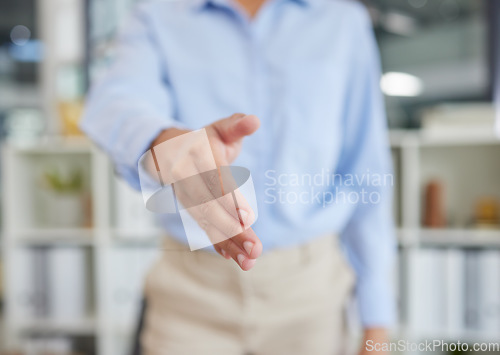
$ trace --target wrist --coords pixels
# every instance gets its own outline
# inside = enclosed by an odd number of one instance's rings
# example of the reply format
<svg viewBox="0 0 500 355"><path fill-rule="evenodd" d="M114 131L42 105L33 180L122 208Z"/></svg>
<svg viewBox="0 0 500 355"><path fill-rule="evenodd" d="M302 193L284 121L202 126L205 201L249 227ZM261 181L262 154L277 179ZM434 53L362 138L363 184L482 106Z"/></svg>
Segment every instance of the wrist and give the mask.
<svg viewBox="0 0 500 355"><path fill-rule="evenodd" d="M364 331L364 341L371 340L378 343L388 343L389 341L389 332L387 328L379 327L371 327L369 328L365 328Z"/></svg>
<svg viewBox="0 0 500 355"><path fill-rule="evenodd" d="M172 127L164 130L160 132L160 133L153 141L150 146L150 148L151 148L164 142L175 137L183 134L189 132L189 130L186 130Z"/></svg>
<svg viewBox="0 0 500 355"><path fill-rule="evenodd" d="M364 334L362 343L361 348L360 355L371 354L372 352L378 354L389 354L385 350L389 344L389 332L387 328L379 327L364 328ZM374 348L377 351L373 352Z"/></svg>
<svg viewBox="0 0 500 355"><path fill-rule="evenodd" d="M384 327L368 327L364 328L364 333L365 335L380 336L388 336L388 329Z"/></svg>

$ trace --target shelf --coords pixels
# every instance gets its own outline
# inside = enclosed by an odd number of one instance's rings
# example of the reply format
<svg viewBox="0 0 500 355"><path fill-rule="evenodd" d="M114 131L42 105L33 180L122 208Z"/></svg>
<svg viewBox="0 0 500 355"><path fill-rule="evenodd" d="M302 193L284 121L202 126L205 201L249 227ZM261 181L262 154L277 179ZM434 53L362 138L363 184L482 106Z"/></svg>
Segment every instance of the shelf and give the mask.
<svg viewBox="0 0 500 355"><path fill-rule="evenodd" d="M399 130L390 130L389 136L391 147L401 147L410 145L415 146L427 147L454 146L485 145L500 145L500 136L496 136L494 132L488 133L471 135L459 134L444 134L444 135L426 132L419 130Z"/></svg>
<svg viewBox="0 0 500 355"><path fill-rule="evenodd" d="M389 139L391 147L401 147L410 144L416 145L419 140L419 135L417 130L397 129L391 129L389 132Z"/></svg>
<svg viewBox="0 0 500 355"><path fill-rule="evenodd" d="M150 229L142 231L132 231L120 229L115 229L113 232L113 244L120 246L149 246L156 247L161 245L165 232L160 229Z"/></svg>
<svg viewBox="0 0 500 355"><path fill-rule="evenodd" d="M470 135L448 135L426 134L426 132L422 132L419 134L420 138L419 140L421 146L427 147L432 146L436 147L441 146L456 146L479 145L500 145L500 141L499 137L495 136L492 131L491 134L477 135L472 134Z"/></svg>
<svg viewBox="0 0 500 355"><path fill-rule="evenodd" d="M21 107L37 107L42 105L39 85L33 84L25 84L14 81L5 81L0 82L0 107L2 110L17 109Z"/></svg>
<svg viewBox="0 0 500 355"><path fill-rule="evenodd" d="M93 146L87 138L83 137L44 137L39 142L26 146L17 146L9 143L8 148L13 150L17 153L26 154L77 154L88 154L92 152Z"/></svg>
<svg viewBox="0 0 500 355"><path fill-rule="evenodd" d="M111 326L110 329L112 329L114 334L119 336L123 336L128 338L132 338L133 337L135 332L138 325L139 320L138 318L136 322L111 322Z"/></svg>
<svg viewBox="0 0 500 355"><path fill-rule="evenodd" d="M414 335L409 334L411 338L418 341L425 340L442 340L445 342L451 343L459 341L462 343L498 343L498 334L493 332L474 330L465 330L457 332L449 332L445 331L428 333L429 332L418 332ZM403 339L410 341L407 336Z"/></svg>
<svg viewBox="0 0 500 355"><path fill-rule="evenodd" d="M22 332L40 333L60 333L72 335L93 335L96 331L96 323L95 318L91 317L78 320L66 320L44 319L45 318L26 320L16 324Z"/></svg>
<svg viewBox="0 0 500 355"><path fill-rule="evenodd" d="M403 247L441 247L486 248L500 248L500 230L474 229L433 229L423 228L421 229L399 229L397 233L399 245Z"/></svg>
<svg viewBox="0 0 500 355"><path fill-rule="evenodd" d="M33 246L54 245L61 246L59 245L82 246L94 246L93 229L89 228L41 228L39 229L30 229L18 231L14 233L14 239L16 243Z"/></svg>
<svg viewBox="0 0 500 355"><path fill-rule="evenodd" d="M448 246L471 247L500 247L500 230L490 230L468 229L423 229L421 232L420 242L425 245L436 246Z"/></svg>

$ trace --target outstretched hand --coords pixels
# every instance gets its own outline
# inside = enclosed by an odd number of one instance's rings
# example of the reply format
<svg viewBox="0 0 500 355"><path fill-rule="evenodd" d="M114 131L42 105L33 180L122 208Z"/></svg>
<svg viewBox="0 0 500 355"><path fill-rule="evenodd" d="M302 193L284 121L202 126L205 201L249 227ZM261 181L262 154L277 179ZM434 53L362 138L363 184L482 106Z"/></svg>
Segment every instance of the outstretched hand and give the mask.
<svg viewBox="0 0 500 355"><path fill-rule="evenodd" d="M161 160L157 161L160 170L168 175L163 177L168 181L177 181L192 175L197 181L184 188L176 188L176 197L184 206L195 205L216 199L218 203L207 208L191 208L189 211L198 224L206 233L213 243L216 251L226 259L232 259L245 271L251 269L262 252L262 244L250 226L255 221L255 214L239 191L235 191L237 206L230 194L221 197L220 191L224 192L221 176L212 176L200 173L210 170L214 158L217 167L228 166L235 160L240 153L244 137L252 134L259 128L260 122L256 116L240 114L235 114L229 117L215 122L205 127L212 152L207 152L206 147L195 140L182 140L182 144L162 154ZM153 147L190 131L172 128L164 131L153 141Z"/></svg>

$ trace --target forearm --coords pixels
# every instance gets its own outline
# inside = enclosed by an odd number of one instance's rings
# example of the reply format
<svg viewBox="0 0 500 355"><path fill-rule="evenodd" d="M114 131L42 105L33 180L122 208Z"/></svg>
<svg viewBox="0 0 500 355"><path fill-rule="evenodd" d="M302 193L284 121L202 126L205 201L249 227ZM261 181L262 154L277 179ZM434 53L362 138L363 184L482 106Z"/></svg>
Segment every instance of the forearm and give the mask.
<svg viewBox="0 0 500 355"><path fill-rule="evenodd" d="M384 354L389 354L383 349L388 348L384 345L389 343L389 332L387 328L381 327L369 327L365 328L360 350L360 355L377 354L379 355Z"/></svg>
<svg viewBox="0 0 500 355"><path fill-rule="evenodd" d="M178 136L189 132L189 130L181 129L173 127L164 130L160 132L160 134L155 138L151 144L151 148L162 143L168 140Z"/></svg>

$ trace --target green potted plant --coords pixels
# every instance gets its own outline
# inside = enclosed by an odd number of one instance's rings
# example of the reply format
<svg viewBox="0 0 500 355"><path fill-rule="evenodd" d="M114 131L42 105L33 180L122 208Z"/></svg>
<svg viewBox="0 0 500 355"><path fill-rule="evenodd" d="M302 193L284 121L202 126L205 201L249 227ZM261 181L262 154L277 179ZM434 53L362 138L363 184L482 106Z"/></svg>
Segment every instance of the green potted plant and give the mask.
<svg viewBox="0 0 500 355"><path fill-rule="evenodd" d="M84 188L84 182L82 170L72 170L69 174L65 174L61 171L57 169L52 169L45 172L43 176L43 184L47 190L45 208L46 222L50 227L71 228L82 227L84 222L84 206L83 202Z"/></svg>

